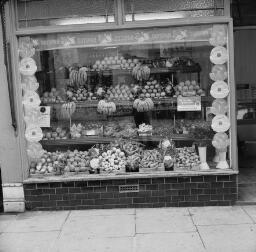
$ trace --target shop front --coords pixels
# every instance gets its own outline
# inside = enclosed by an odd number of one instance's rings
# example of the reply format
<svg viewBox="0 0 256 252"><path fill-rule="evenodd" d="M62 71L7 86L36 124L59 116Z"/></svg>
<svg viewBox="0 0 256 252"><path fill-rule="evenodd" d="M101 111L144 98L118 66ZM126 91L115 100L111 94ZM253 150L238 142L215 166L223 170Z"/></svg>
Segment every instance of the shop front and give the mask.
<svg viewBox="0 0 256 252"><path fill-rule="evenodd" d="M223 1L199 1L188 4L183 1L151 1L123 1L119 0L75 1L10 1L6 6L6 47L8 76L12 121L17 123L17 134L20 166L11 169L16 179L3 179L4 193L15 190L24 195L20 202L28 210L52 210L102 208L187 206L233 205L237 198L237 160L235 90L233 63L233 33L232 20L228 14L229 6Z"/></svg>

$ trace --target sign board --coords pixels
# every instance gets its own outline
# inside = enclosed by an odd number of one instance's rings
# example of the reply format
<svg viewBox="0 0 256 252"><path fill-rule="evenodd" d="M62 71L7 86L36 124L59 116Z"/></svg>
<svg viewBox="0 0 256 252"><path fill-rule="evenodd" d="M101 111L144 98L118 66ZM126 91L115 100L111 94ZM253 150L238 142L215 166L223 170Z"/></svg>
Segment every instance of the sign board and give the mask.
<svg viewBox="0 0 256 252"><path fill-rule="evenodd" d="M50 127L50 106L41 106L40 109L40 116L38 122L38 126L41 127Z"/></svg>
<svg viewBox="0 0 256 252"><path fill-rule="evenodd" d="M177 99L177 111L201 111L201 98L200 96L186 97L179 96Z"/></svg>

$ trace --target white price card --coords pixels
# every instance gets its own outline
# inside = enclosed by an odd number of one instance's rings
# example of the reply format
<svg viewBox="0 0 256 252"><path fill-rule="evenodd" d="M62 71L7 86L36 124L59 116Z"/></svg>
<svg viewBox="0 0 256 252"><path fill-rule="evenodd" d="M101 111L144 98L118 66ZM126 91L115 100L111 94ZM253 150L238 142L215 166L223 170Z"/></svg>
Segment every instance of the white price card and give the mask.
<svg viewBox="0 0 256 252"><path fill-rule="evenodd" d="M201 97L199 96L185 97L179 96L177 99L177 111L201 111Z"/></svg>
<svg viewBox="0 0 256 252"><path fill-rule="evenodd" d="M38 125L40 127L50 127L50 108L52 107L48 106L40 106L39 111L40 111L40 115Z"/></svg>

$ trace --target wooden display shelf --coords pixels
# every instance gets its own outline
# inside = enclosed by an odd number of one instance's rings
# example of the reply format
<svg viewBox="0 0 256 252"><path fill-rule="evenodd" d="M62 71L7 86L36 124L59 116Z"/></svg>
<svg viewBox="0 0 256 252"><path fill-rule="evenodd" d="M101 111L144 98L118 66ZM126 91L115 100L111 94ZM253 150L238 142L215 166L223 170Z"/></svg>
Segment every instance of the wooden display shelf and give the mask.
<svg viewBox="0 0 256 252"><path fill-rule="evenodd" d="M87 137L83 137L75 139L70 139L50 140L42 140L41 142L43 146L47 146L51 145L52 146L73 145L93 144L100 143L109 143L118 139L119 138L113 137L93 136L85 136ZM130 140L145 142L158 142L164 138L161 136L156 136L152 135L154 136L139 136L135 138L129 139ZM171 138L174 140L179 141L191 141L195 140L189 135L179 134L173 134Z"/></svg>
<svg viewBox="0 0 256 252"><path fill-rule="evenodd" d="M182 66L168 67L150 68L150 72L151 74L172 73L180 72L183 73L197 73L201 71L201 68L199 64L196 64L192 66ZM123 75L132 74L132 69L107 69L105 70L92 70L87 72L89 77L90 76L100 75L105 76L110 76L114 74Z"/></svg>
<svg viewBox="0 0 256 252"><path fill-rule="evenodd" d="M177 97L167 97L169 98L156 99L152 99L155 105L171 105L176 107L177 101ZM97 100L86 100L88 101L76 102L75 101L77 108L92 108L97 107L99 101ZM117 107L118 106L127 106L129 107L133 105L133 101L124 100L122 101L118 100L120 101L114 101ZM201 100L204 103L210 102L214 99L212 97L204 96L203 97L202 95ZM45 105L59 107L57 106L61 106L63 103L46 103Z"/></svg>

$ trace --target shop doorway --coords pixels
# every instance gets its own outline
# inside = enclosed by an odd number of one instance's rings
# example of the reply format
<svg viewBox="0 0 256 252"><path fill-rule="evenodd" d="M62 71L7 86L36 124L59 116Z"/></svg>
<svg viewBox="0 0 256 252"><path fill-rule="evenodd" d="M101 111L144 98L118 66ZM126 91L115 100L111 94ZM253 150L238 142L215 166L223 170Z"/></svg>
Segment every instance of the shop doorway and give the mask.
<svg viewBox="0 0 256 252"><path fill-rule="evenodd" d="M255 74L256 58L256 29L247 28L249 29L242 28L234 30L235 48L235 69L237 93L237 124L238 146L239 172L239 202L256 204L256 78Z"/></svg>

